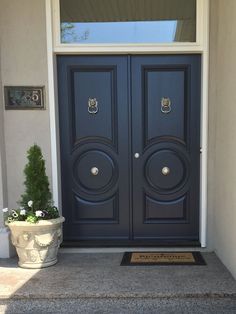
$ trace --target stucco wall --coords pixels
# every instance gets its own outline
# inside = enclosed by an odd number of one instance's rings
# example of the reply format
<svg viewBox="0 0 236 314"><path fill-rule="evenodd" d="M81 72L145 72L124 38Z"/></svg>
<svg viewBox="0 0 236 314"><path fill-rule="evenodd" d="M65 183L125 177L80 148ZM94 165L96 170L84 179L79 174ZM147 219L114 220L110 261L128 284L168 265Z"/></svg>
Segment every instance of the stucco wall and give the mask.
<svg viewBox="0 0 236 314"><path fill-rule="evenodd" d="M35 1L29 0L0 0L0 19L1 61L1 73L3 85L44 85L47 87L47 62L45 12L45 0L39 0ZM36 143L41 146L46 161L47 171L51 181L50 139L49 114L47 96L47 88L46 89L46 110L42 111L36 110L18 111L8 111L4 110L5 135L8 185L8 207L14 207L23 190L23 169L26 162L26 151L31 144Z"/></svg>
<svg viewBox="0 0 236 314"><path fill-rule="evenodd" d="M210 114L209 137L210 141L209 176L210 183L209 196L209 207L214 209L213 231L212 238L214 242L214 247L217 254L236 278L236 171L235 167L236 155L236 94L235 90L236 82L236 32L236 0L227 0L227 5L225 5L225 0L212 0L212 9L216 14L212 14L213 24L215 28L216 36L212 43L210 57Z"/></svg>

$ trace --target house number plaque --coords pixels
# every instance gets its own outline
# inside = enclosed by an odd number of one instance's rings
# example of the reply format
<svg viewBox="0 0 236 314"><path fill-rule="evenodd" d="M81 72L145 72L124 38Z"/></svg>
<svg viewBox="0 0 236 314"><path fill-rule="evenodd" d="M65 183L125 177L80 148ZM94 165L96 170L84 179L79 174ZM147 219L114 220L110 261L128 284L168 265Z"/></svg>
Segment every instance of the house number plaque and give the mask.
<svg viewBox="0 0 236 314"><path fill-rule="evenodd" d="M44 87L21 86L5 86L4 88L5 102L5 109L13 109L17 110L26 109L44 109Z"/></svg>

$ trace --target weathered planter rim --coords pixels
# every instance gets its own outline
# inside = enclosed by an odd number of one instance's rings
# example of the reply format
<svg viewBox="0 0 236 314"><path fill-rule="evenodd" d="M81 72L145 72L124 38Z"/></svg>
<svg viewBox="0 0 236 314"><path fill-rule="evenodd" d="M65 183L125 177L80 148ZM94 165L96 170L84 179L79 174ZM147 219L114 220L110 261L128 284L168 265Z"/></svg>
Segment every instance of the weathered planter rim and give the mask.
<svg viewBox="0 0 236 314"><path fill-rule="evenodd" d="M26 221L21 221L5 222L5 225L9 227L10 228L11 226L22 227L28 227L47 226L53 225L59 223L63 223L65 220L66 219L62 216L59 217L55 219L41 220L40 220L35 223L31 223Z"/></svg>

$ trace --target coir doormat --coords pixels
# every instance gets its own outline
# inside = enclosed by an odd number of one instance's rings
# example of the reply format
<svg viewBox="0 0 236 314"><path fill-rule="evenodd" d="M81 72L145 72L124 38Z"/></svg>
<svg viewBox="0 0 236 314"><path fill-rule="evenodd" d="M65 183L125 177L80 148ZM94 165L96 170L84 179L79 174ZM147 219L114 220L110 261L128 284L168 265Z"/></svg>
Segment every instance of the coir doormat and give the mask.
<svg viewBox="0 0 236 314"><path fill-rule="evenodd" d="M200 252L125 252L120 266L136 266L157 265L206 265L206 264Z"/></svg>

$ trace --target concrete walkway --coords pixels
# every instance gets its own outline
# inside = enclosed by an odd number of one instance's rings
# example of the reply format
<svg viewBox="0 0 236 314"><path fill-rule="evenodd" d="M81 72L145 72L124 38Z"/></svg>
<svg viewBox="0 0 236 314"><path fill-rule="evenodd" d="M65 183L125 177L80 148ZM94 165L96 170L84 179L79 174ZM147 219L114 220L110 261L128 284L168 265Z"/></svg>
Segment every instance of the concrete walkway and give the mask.
<svg viewBox="0 0 236 314"><path fill-rule="evenodd" d="M16 259L0 260L0 313L115 313L205 313L224 313L231 314L236 313L236 282L219 260L213 253L203 253L208 266L139 266L135 267L119 266L123 253L92 253L70 254L64 253L59 255L59 263L51 268L39 270L18 269Z"/></svg>

